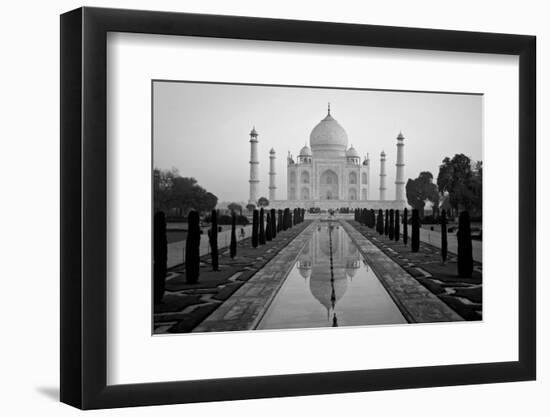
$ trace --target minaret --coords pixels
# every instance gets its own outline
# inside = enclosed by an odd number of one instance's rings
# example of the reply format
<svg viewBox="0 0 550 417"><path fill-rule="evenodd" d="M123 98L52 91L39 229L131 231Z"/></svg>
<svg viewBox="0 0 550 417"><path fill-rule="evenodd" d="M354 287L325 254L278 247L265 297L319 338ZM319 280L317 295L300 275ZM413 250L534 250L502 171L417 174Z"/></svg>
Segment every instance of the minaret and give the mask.
<svg viewBox="0 0 550 417"><path fill-rule="evenodd" d="M367 184L367 195L366 197L368 201L370 198L370 190L371 186L370 181L370 160L369 155L367 152L366 162L366 166Z"/></svg>
<svg viewBox="0 0 550 417"><path fill-rule="evenodd" d="M256 205L258 200L259 195L259 171L258 148L258 134L254 126L250 134L250 142L251 146L250 155L250 177L249 182L250 186L249 203Z"/></svg>
<svg viewBox="0 0 550 417"><path fill-rule="evenodd" d="M397 152L396 167L395 190L395 201L405 201L405 178L404 169L405 165L404 160L404 137L401 131L397 137Z"/></svg>
<svg viewBox="0 0 550 417"><path fill-rule="evenodd" d="M276 200L276 190L275 175L276 177L275 164L276 154L274 149L273 148L270 150L270 154L269 156L270 160L269 181L269 198L270 202Z"/></svg>
<svg viewBox="0 0 550 417"><path fill-rule="evenodd" d="M379 200L384 201L386 200L386 170L385 165L386 159L386 155L384 151L382 151L380 155L380 186L379 191L380 193Z"/></svg>

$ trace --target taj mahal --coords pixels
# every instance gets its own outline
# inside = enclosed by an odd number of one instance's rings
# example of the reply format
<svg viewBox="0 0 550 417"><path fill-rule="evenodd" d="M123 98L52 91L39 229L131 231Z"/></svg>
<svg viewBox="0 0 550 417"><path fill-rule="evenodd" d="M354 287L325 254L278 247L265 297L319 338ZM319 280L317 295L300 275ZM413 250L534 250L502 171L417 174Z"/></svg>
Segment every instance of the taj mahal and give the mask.
<svg viewBox="0 0 550 417"><path fill-rule="evenodd" d="M348 137L346 131L331 114L330 103L327 114L311 131L309 141L300 151L295 160L289 151L287 158L287 199L277 199L276 171L275 167L276 151L272 148L269 153L269 176L268 197L271 208L296 207L330 209L347 207L352 208L368 206L373 209L384 208L401 209L406 206L405 189L404 137L401 132L397 135L395 171L395 198L388 200L386 194L386 154L383 149L380 154L380 167L378 189L376 195L370 176L370 161L368 152L362 161L357 150L352 145L348 147ZM254 127L250 133L250 156L249 203L256 204L260 195L258 140L258 133Z"/></svg>

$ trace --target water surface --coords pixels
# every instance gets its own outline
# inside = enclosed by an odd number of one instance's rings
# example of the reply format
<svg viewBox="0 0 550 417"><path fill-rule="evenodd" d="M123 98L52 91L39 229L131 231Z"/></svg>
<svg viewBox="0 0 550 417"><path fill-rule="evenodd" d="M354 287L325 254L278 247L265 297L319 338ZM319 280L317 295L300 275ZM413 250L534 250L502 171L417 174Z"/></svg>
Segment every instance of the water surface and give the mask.
<svg viewBox="0 0 550 417"><path fill-rule="evenodd" d="M318 226L311 239L302 250L297 261L259 324L257 329L276 329L325 327L407 323L395 304L344 229L336 222L321 222Z"/></svg>

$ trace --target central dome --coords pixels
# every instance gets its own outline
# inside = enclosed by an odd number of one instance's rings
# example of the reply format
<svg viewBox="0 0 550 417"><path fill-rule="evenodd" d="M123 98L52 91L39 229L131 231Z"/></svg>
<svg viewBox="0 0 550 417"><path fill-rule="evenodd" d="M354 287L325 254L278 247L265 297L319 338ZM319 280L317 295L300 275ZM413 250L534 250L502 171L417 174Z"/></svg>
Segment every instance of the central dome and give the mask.
<svg viewBox="0 0 550 417"><path fill-rule="evenodd" d="M329 106L328 115L315 126L310 135L310 145L313 153L324 153L337 154L341 156L345 155L348 142L347 134L343 127L331 116Z"/></svg>

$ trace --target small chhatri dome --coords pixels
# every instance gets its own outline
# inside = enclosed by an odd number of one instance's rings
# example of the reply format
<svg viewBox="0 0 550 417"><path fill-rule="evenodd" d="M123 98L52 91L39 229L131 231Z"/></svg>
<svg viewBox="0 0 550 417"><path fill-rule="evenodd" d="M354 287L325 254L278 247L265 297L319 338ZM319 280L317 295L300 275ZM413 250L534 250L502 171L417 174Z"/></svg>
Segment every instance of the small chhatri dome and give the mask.
<svg viewBox="0 0 550 417"><path fill-rule="evenodd" d="M270 154L275 154L276 153L273 147L272 149L271 147Z"/></svg>
<svg viewBox="0 0 550 417"><path fill-rule="evenodd" d="M345 154L347 148L348 140L347 133L339 123L331 116L330 109L330 104L329 104L327 116L323 119L315 126L310 135L310 145L313 152L319 151L332 152L337 153L341 155Z"/></svg>
<svg viewBox="0 0 550 417"><path fill-rule="evenodd" d="M352 144L349 149L346 152L346 156L349 157L359 157L359 155L353 146Z"/></svg>
<svg viewBox="0 0 550 417"><path fill-rule="evenodd" d="M256 132L255 126L254 126L251 131L250 134L250 136L255 137L259 136L258 135L257 130Z"/></svg>
<svg viewBox="0 0 550 417"><path fill-rule="evenodd" d="M387 154L383 151L385 150L383 150L380 155L382 156L380 157L385 157L386 155Z"/></svg>
<svg viewBox="0 0 550 417"><path fill-rule="evenodd" d="M310 147L306 144L300 151L299 156L302 157L308 157L312 156L312 153Z"/></svg>
<svg viewBox="0 0 550 417"><path fill-rule="evenodd" d="M404 140L404 137L401 131L400 131L397 137L398 140Z"/></svg>

